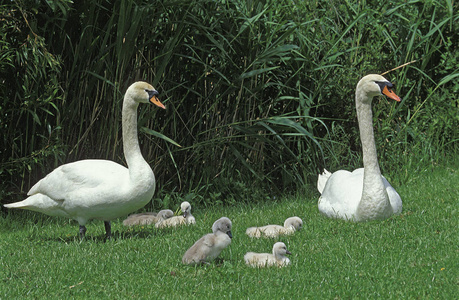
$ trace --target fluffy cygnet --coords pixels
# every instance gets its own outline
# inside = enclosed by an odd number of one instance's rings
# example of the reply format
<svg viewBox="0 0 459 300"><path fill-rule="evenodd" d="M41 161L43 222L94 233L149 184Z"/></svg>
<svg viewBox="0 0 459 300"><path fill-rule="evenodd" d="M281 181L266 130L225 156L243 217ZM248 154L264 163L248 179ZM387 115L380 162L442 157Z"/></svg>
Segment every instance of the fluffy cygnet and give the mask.
<svg viewBox="0 0 459 300"><path fill-rule="evenodd" d="M185 201L181 203L181 210L183 214L182 216L174 216L156 223L155 227L157 228L174 227L182 225L187 225L194 224L196 223L195 219L191 214L191 206L189 202Z"/></svg>
<svg viewBox="0 0 459 300"><path fill-rule="evenodd" d="M245 263L250 266L255 267L266 267L273 266L282 267L286 266L290 264L290 260L284 255L288 254L292 254L287 249L285 244L281 242L276 242L273 247L272 254L266 253L259 253L249 252L245 254L244 259Z"/></svg>
<svg viewBox="0 0 459 300"><path fill-rule="evenodd" d="M232 235L231 231L232 227L232 223L230 219L226 217L223 217L214 222L212 229L212 233L207 234L202 237L189 248L183 256L182 263L187 264L194 264L205 263L215 259L221 252L224 248L228 247L231 243Z"/></svg>
<svg viewBox="0 0 459 300"><path fill-rule="evenodd" d="M246 234L251 237L259 238L263 236L265 237L274 238L280 235L289 235L302 228L303 221L298 217L290 217L285 220L284 226L276 225L268 225L260 227L251 227L246 230Z"/></svg>
<svg viewBox="0 0 459 300"><path fill-rule="evenodd" d="M174 214L172 210L166 209L168 210L162 210L157 213L153 212L148 212L136 214L133 214L129 216L123 222L124 225L127 226L142 225L146 225L155 224L166 219L173 217Z"/></svg>

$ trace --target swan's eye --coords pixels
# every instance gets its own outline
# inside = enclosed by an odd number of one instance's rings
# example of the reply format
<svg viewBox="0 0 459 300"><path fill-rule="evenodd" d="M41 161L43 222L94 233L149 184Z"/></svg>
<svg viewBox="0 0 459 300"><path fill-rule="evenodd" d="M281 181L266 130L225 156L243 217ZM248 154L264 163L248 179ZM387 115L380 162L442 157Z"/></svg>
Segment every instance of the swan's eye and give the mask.
<svg viewBox="0 0 459 300"><path fill-rule="evenodd" d="M384 87L390 88L394 88L394 84L390 83L392 82L386 81L375 81L375 82L380 88L381 92L383 91Z"/></svg>
<svg viewBox="0 0 459 300"><path fill-rule="evenodd" d="M149 100L150 99L154 96L158 95L159 94L158 91L155 90L145 89L145 92L147 92L149 96Z"/></svg>

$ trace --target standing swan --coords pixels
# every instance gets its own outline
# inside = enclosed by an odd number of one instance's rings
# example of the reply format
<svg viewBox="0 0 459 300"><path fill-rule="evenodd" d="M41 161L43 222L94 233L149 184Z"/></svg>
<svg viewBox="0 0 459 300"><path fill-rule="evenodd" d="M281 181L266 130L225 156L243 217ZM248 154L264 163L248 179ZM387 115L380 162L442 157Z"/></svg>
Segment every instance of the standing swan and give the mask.
<svg viewBox="0 0 459 300"><path fill-rule="evenodd" d="M319 175L317 186L322 195L319 199L318 204L319 211L328 217L356 221L380 220L388 218L392 215L402 213L402 201L397 192L381 174L378 162L373 129L371 103L373 97L383 94L396 101L402 100L390 89L394 86L382 76L372 74L362 78L357 85L356 92L356 107L363 153L363 163L364 167L351 172L340 170L332 174L325 170L323 174Z"/></svg>
<svg viewBox="0 0 459 300"><path fill-rule="evenodd" d="M155 190L155 178L152 170L149 165L144 159L141 153L138 141L137 124L137 110L139 103L146 103L150 102L164 109L166 108L157 98L158 92L149 84L145 82L136 82L128 88L124 97L122 116L123 149L128 168L114 162L106 160L82 160L60 166L54 170L32 187L28 193L28 198L19 202L3 205L8 208L20 208L40 212L52 216L61 216L76 220L79 224L80 237L84 238L86 230L85 224L92 219L104 220L107 240L111 238L111 227L110 220L130 213L146 205L151 199Z"/></svg>

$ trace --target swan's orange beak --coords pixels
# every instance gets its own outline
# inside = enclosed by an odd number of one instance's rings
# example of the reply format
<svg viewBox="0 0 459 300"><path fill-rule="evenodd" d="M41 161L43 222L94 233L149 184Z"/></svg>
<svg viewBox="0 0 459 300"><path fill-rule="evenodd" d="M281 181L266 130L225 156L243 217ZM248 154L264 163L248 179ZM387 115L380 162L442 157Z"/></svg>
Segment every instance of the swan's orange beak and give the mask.
<svg viewBox="0 0 459 300"><path fill-rule="evenodd" d="M166 109L165 105L161 103L156 95L154 95L150 100L150 102L156 105L161 108Z"/></svg>
<svg viewBox="0 0 459 300"><path fill-rule="evenodd" d="M388 89L387 85L386 87L385 85L382 91L383 94L392 99L399 102L401 101L401 98L395 94L392 90Z"/></svg>

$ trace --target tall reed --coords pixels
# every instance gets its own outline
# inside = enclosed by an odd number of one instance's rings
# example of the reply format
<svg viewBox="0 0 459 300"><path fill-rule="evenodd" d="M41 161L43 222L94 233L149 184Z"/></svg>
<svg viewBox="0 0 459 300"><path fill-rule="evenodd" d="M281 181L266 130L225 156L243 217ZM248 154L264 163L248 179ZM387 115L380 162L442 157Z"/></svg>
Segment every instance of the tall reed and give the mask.
<svg viewBox="0 0 459 300"><path fill-rule="evenodd" d="M412 164L419 159L435 159L452 151L457 153L458 107L456 93L459 88L457 60L458 4L451 1L427 3L412 1L395 6L383 1L312 2L308 1L215 1L211 0L175 1L81 1L77 3L62 0L38 5L34 11L27 1L2 6L2 16L14 15L23 32L30 32L26 22L35 24L34 31L44 50L32 54L43 60L54 58L56 63L41 65L39 76L30 70L18 69L21 63L10 60L2 61L2 73L10 77L17 72L13 86L1 95L4 104L10 96L15 104L9 117L25 120L24 127L14 127L2 110L2 128L9 126L3 142L6 147L10 141L29 145L2 158L1 168L5 182L14 183L24 191L41 176L59 163L88 158L102 158L124 163L121 142L121 104L123 93L132 81L141 80L151 82L159 91L168 109L163 111L142 107L139 114L140 138L143 154L153 167L158 179L159 190L153 205L162 205L188 194L204 204L239 201L254 201L302 188L314 182L317 174L323 167L333 169L360 166L360 150L353 98L356 81L368 73L380 73L409 61L418 61L385 76L397 84L396 92L404 99L400 105L376 99L374 108L378 144L383 169L392 169L394 176L402 172L398 165ZM45 105L32 111L23 109L28 102L23 98L29 93ZM37 85L30 85L20 94L12 93L22 85L21 75L33 80L43 80ZM5 55L15 55L20 49L7 44ZM21 158L32 172L15 166ZM2 34L14 31L14 25L2 26ZM18 10L27 12L22 19L18 17ZM41 99L42 86L48 87ZM32 66L26 59L23 65ZM53 149L45 154L42 149ZM17 177L20 171L26 176Z"/></svg>

